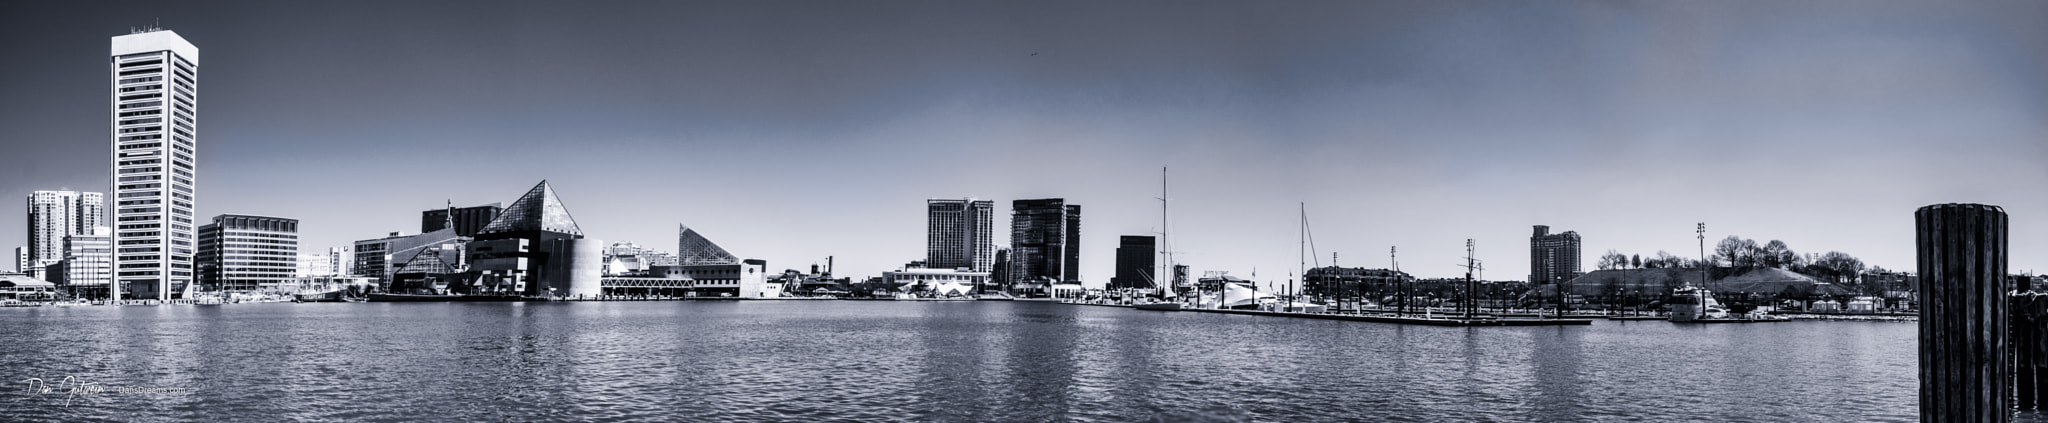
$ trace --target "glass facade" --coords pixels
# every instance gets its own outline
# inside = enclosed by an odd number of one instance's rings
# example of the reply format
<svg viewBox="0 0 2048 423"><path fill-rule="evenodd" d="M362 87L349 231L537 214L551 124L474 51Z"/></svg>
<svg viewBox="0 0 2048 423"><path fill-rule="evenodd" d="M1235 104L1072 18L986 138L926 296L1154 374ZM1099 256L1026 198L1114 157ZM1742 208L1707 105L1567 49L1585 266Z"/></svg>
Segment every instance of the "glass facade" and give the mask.
<svg viewBox="0 0 2048 423"><path fill-rule="evenodd" d="M1065 204L1064 199L1035 199L1013 201L1012 232L1009 260L1011 268L1007 278L1009 283L1025 283L1041 280L1064 282L1078 281L1080 224L1080 205Z"/></svg>
<svg viewBox="0 0 2048 423"><path fill-rule="evenodd" d="M678 265L718 265L739 263L737 257L685 225L679 224Z"/></svg>

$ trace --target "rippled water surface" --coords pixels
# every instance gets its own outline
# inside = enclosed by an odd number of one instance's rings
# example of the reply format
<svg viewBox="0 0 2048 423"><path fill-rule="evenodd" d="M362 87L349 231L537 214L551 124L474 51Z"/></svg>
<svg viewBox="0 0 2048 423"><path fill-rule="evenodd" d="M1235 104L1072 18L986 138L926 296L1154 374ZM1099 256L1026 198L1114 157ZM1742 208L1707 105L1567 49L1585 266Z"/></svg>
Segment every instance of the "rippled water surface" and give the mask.
<svg viewBox="0 0 2048 423"><path fill-rule="evenodd" d="M0 308L0 374L10 386L0 392L0 421L42 420L409 421L439 418L490 421L1113 421L1180 420L1189 409L1244 414L1257 421L1916 421L1917 405L1915 323L1805 322L1741 325L1674 325L1663 321L1597 322L1590 327L1446 328L1016 302L758 302L236 304L217 306ZM57 382L66 377L104 387L182 389L186 392L91 392L67 395L68 387L33 396L25 378Z"/></svg>

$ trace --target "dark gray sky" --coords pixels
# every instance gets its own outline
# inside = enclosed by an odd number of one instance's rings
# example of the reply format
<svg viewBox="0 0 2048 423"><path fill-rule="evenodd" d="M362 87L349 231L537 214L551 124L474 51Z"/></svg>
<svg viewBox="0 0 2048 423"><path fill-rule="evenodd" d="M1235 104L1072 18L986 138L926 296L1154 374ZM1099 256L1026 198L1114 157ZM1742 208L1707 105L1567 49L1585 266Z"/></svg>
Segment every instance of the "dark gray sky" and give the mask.
<svg viewBox="0 0 2048 423"><path fill-rule="evenodd" d="M1710 241L1729 235L1784 240L1802 254L1839 250L1891 269L1913 269L1913 210L1936 202L2001 204L2012 214L2013 271L2048 268L2048 2L1830 2L1135 2L268 2L0 2L0 144L0 193L19 201L35 189L108 190L107 39L158 20L201 48L199 214L246 213L302 219L304 252L417 228L423 208L511 201L540 179L551 181L590 237L673 250L676 222L687 224L740 255L795 269L836 254L841 274L864 277L924 257L924 198L973 196L996 200L1004 229L1010 199L1061 196L1084 206L1083 274L1094 285L1110 277L1116 236L1156 231L1160 166L1172 166L1174 247L1193 268L1282 280L1297 263L1297 203L1306 202L1324 264L1335 250L1342 265L1385 266L1388 246L1400 246L1402 269L1425 276L1457 275L1465 238L1476 238L1491 279L1524 279L1530 224L1581 232L1589 270L1603 251L1696 255L1693 222L1707 221ZM0 239L25 244L21 207L0 207Z"/></svg>

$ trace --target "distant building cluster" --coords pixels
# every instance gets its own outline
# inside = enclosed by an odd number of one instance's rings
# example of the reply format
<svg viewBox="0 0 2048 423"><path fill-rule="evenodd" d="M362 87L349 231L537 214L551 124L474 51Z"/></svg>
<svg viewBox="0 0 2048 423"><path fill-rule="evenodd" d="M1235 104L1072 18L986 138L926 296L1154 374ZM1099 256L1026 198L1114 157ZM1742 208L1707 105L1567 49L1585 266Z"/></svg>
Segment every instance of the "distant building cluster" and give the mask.
<svg viewBox="0 0 2048 423"><path fill-rule="evenodd" d="M907 263L900 270L887 273L871 282L884 285L883 290L924 295L945 295L948 290L935 288L945 284L968 283L969 289L956 295L989 291L1043 292L1056 286L1079 284L1080 207L1058 198L1014 200L1012 204L1009 248L996 249L994 243L994 200L966 199L927 199L926 204L927 230L927 254L925 258Z"/></svg>

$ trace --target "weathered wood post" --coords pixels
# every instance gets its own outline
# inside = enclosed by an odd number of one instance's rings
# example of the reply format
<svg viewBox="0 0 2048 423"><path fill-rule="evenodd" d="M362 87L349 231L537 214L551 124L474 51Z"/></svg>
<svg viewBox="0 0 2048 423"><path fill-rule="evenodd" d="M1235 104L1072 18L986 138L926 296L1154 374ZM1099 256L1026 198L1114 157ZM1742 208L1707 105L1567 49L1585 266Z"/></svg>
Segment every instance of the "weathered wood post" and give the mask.
<svg viewBox="0 0 2048 423"><path fill-rule="evenodd" d="M2009 344L2014 366L2013 388L2015 392L2015 407L2024 410L2033 410L2041 406L2043 393L2039 388L2044 373L2048 373L2048 341L2043 335L2048 333L2048 295L2022 290L2014 293L2010 299Z"/></svg>
<svg viewBox="0 0 2048 423"><path fill-rule="evenodd" d="M2011 368L2007 343L2007 215L1997 206L1973 204L1939 204L1924 207L1915 212L1921 308L1919 342L1920 409L1922 422L2010 422Z"/></svg>

